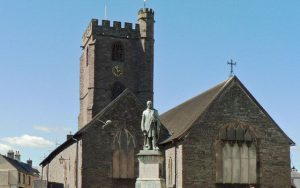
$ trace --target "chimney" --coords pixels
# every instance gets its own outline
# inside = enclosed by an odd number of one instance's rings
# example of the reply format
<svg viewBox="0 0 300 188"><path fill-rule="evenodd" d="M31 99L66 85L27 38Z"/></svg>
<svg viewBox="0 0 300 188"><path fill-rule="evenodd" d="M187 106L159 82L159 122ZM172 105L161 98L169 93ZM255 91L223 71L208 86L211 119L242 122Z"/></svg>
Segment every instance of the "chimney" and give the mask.
<svg viewBox="0 0 300 188"><path fill-rule="evenodd" d="M32 166L32 160L30 158L28 161L27 159L27 163L31 168Z"/></svg>
<svg viewBox="0 0 300 188"><path fill-rule="evenodd" d="M13 159L14 159L14 151L13 150L9 150L7 153L7 157Z"/></svg>
<svg viewBox="0 0 300 188"><path fill-rule="evenodd" d="M16 151L15 156L15 160L16 160L20 162L21 160L21 156L19 152L20 151Z"/></svg>
<svg viewBox="0 0 300 188"><path fill-rule="evenodd" d="M68 135L67 133L66 139L68 140L73 137L73 135L71 131Z"/></svg>

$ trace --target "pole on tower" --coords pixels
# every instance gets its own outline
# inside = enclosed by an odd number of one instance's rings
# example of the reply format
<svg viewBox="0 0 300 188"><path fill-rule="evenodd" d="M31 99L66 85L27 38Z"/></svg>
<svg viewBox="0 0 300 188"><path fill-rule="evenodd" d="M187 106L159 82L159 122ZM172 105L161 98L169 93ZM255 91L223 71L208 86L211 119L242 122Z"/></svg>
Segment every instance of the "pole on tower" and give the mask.
<svg viewBox="0 0 300 188"><path fill-rule="evenodd" d="M104 13L105 15L104 14L104 19L107 20L107 5L105 3L105 8Z"/></svg>
<svg viewBox="0 0 300 188"><path fill-rule="evenodd" d="M108 18L108 8L109 0L105 0L104 15L105 13L104 17L106 21Z"/></svg>

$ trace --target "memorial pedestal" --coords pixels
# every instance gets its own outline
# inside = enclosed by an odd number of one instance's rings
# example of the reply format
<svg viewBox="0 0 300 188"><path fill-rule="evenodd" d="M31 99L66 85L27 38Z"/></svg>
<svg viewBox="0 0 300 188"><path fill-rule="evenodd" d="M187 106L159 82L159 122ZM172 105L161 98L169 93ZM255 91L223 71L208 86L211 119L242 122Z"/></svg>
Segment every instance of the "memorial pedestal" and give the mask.
<svg viewBox="0 0 300 188"><path fill-rule="evenodd" d="M137 179L135 188L165 188L166 186L165 179L162 177L163 173L163 165L164 157L162 153L158 151L150 150L142 150L137 154L139 162L139 176Z"/></svg>

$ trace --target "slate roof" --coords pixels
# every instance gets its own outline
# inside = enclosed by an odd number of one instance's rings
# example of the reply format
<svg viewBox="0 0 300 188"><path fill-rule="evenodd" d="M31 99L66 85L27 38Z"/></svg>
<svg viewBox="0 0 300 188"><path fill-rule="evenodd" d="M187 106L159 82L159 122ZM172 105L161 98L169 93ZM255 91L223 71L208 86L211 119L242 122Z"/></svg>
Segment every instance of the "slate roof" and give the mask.
<svg viewBox="0 0 300 188"><path fill-rule="evenodd" d="M45 166L48 163L54 158L62 151L74 143L76 143L77 138L78 139L81 139L82 134L89 129L89 127L93 126L94 124L98 122L102 115L114 105L123 98L128 95L132 95L136 101L142 105L142 104L132 91L128 90L130 89L125 89L119 96L112 101L104 108L88 123L74 134L71 138L67 140L62 144L52 151L40 164L41 166Z"/></svg>
<svg viewBox="0 0 300 188"><path fill-rule="evenodd" d="M0 155L4 158L13 166L19 171L27 174L35 175L39 174L39 171L37 169L33 168L29 165L26 163L21 162L3 155Z"/></svg>
<svg viewBox="0 0 300 188"><path fill-rule="evenodd" d="M164 113L160 117L161 121L166 128L168 129L172 136L160 143L165 144L169 142L177 140L185 136L189 129L192 127L196 120L198 120L215 100L227 87L231 83L234 81L238 82L238 83L259 108L268 116L279 129L288 140L291 145L295 144L282 130L277 124L256 100L246 88L239 80L236 76L232 76L232 77L210 89L188 100Z"/></svg>
<svg viewBox="0 0 300 188"><path fill-rule="evenodd" d="M212 88L201 94L192 98L189 100L175 107L164 113L160 116L160 120L169 131L171 135L171 137L167 139L167 140L162 143L164 143L177 138L184 134L193 124L198 118L205 110L213 100L226 84L229 81L225 81Z"/></svg>

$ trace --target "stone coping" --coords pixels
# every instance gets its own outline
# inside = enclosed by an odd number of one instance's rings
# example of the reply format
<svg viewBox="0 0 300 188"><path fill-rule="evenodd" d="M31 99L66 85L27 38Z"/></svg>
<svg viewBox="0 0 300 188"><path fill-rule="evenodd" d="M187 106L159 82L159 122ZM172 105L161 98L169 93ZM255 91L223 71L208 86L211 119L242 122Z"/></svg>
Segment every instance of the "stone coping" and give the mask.
<svg viewBox="0 0 300 188"><path fill-rule="evenodd" d="M163 155L162 152L154 150L140 150L140 152L136 155L141 156L159 156Z"/></svg>
<svg viewBox="0 0 300 188"><path fill-rule="evenodd" d="M165 179L163 178L137 178L136 181L165 181Z"/></svg>

